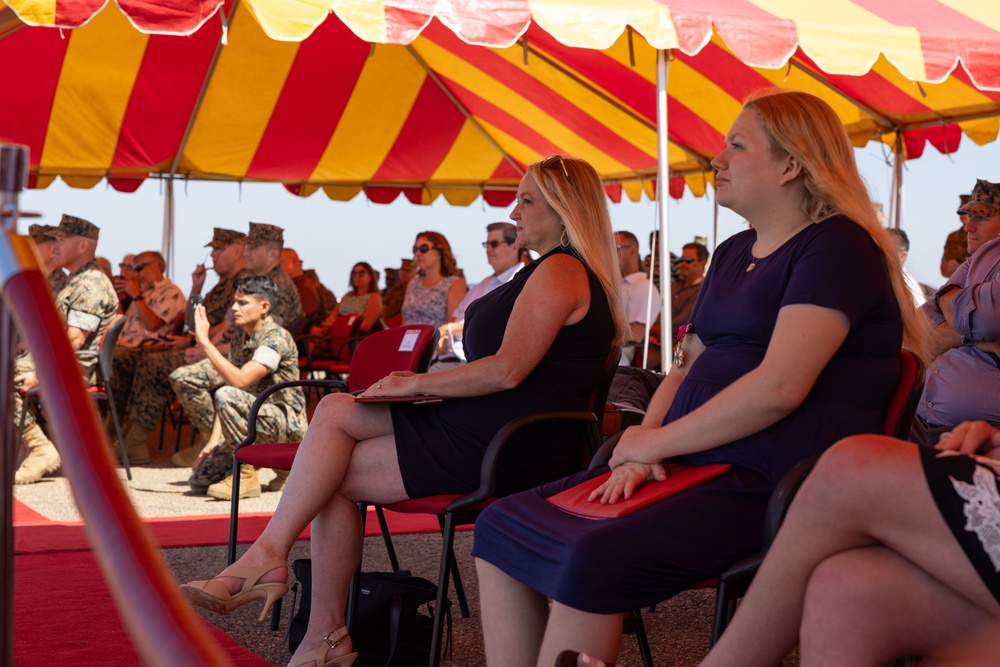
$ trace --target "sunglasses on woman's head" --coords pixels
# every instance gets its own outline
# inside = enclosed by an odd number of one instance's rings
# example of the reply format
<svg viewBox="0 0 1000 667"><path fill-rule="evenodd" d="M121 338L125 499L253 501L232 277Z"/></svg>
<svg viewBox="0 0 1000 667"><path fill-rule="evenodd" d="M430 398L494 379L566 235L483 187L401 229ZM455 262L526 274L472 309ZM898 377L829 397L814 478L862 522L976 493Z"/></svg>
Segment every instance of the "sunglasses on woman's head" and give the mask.
<svg viewBox="0 0 1000 667"><path fill-rule="evenodd" d="M504 244L510 245L510 242L507 241L495 240L484 241L482 245L485 248L490 247L488 248L496 249L499 245Z"/></svg>
<svg viewBox="0 0 1000 667"><path fill-rule="evenodd" d="M559 155L553 155L540 162L540 166L544 169L553 167L557 163L561 166L565 176L568 180L569 175L563 156Z"/></svg>
<svg viewBox="0 0 1000 667"><path fill-rule="evenodd" d="M424 254L435 248L436 247L425 244L415 245L412 248L412 252L415 254L419 253Z"/></svg>

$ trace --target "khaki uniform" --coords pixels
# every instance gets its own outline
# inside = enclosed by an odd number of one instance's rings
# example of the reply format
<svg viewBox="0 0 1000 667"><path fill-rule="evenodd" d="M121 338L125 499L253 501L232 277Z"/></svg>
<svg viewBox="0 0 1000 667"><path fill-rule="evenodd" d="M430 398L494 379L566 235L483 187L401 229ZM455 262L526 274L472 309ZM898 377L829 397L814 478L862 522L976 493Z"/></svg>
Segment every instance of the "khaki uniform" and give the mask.
<svg viewBox="0 0 1000 667"><path fill-rule="evenodd" d="M205 433L210 432L215 414L219 414L222 430L222 441L212 457L206 458L188 481L196 489L204 489L232 473L234 447L245 438L247 433L247 415L253 402L262 391L276 383L299 379L298 355L294 341L288 331L269 318L249 340L243 328L236 328L231 343L229 360L239 368L252 359L266 366L271 371L246 391L225 385L220 375L208 359L178 369L170 374L170 382L194 427ZM304 435L307 423L305 397L300 387L284 389L272 395L258 414L258 441L299 441Z"/></svg>

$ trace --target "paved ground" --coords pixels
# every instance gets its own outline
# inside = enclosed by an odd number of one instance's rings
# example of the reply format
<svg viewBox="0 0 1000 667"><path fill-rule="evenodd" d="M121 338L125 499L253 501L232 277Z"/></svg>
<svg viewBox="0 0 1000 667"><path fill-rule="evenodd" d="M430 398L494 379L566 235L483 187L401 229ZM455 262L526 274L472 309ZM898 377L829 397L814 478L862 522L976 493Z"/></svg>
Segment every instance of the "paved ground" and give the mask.
<svg viewBox="0 0 1000 667"><path fill-rule="evenodd" d="M686 592L644 614L656 665L660 667L684 667L696 665L707 651L714 604L714 590ZM228 513L229 503L191 495L186 484L187 471L169 466L168 452L154 451L154 465L133 469L134 479L127 483L123 470L120 477L141 517L161 517ZM286 665L289 655L282 640L291 612L292 598L289 594L283 609L280 632L270 632L269 623L257 624L260 606L253 603L224 617L203 615L247 647L277 665ZM453 658L444 665L471 667L484 664L475 573L471 557L472 533L466 532L458 535L456 551L471 606L471 617L466 619L456 615L453 629L454 647ZM56 521L79 521L67 480L57 474L32 485L15 487L15 497L36 511ZM207 578L225 566L225 545L213 547L164 549L163 556L179 582ZM401 564L416 575L436 580L441 538L437 535L403 535L394 538ZM388 564L381 538L367 538L363 565L365 570L388 570ZM241 509L248 512L273 511L281 493L264 493L261 498L242 500ZM634 638L629 634L624 640L620 662L626 667L641 665ZM309 542L298 542L290 559L309 557ZM261 482L267 482L273 473L262 471ZM787 667L798 667L795 657L785 662Z"/></svg>

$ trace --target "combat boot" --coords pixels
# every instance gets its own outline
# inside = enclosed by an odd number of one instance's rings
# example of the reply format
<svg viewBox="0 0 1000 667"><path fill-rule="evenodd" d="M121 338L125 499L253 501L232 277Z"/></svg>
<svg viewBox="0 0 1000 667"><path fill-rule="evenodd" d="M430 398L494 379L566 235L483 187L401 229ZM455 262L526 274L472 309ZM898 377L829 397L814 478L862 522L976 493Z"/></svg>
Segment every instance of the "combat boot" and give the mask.
<svg viewBox="0 0 1000 667"><path fill-rule="evenodd" d="M190 446L177 452L172 455L171 462L175 467L188 468L192 468L207 441L207 437L204 436L199 432L195 442Z"/></svg>
<svg viewBox="0 0 1000 667"><path fill-rule="evenodd" d="M261 487L256 469L252 466L248 465L242 465L241 470L240 499L261 496ZM213 498L229 501L232 500L233 485L232 484L233 476L231 474L221 481L211 485L207 490L207 495Z"/></svg>
<svg viewBox="0 0 1000 667"><path fill-rule="evenodd" d="M147 442L152 431L136 423L132 423L128 427L127 433L124 437L126 454L130 465L144 465L150 463L151 459ZM121 455L120 448L115 448L115 457L120 460Z"/></svg>
<svg viewBox="0 0 1000 667"><path fill-rule="evenodd" d="M279 470L277 469L273 471L277 474L268 484L264 485L263 490L269 492L278 492L282 490L286 483L290 470Z"/></svg>
<svg viewBox="0 0 1000 667"><path fill-rule="evenodd" d="M43 475L53 472L60 467L61 459L55 447L35 422L30 425L26 426L22 434L22 440L29 453L15 473L14 484L30 484L39 481Z"/></svg>

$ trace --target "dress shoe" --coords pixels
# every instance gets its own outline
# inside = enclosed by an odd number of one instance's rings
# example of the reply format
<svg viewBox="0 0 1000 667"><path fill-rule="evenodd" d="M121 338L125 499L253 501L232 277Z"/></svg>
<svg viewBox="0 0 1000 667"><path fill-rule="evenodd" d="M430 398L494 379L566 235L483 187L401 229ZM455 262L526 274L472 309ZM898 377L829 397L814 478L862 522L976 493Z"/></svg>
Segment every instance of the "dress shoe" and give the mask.
<svg viewBox="0 0 1000 667"><path fill-rule="evenodd" d="M243 579L244 582L239 592L231 594L218 577L205 581L193 581L180 587L191 604L212 612L224 615L253 600L264 599L265 603L258 621L262 621L273 603L287 593L289 587L283 582L258 583L263 576L276 569L289 567L286 560L274 560L258 568L238 567L230 567L219 575L229 578Z"/></svg>
<svg viewBox="0 0 1000 667"><path fill-rule="evenodd" d="M354 652L341 655L326 661L326 654L329 649L335 648L348 636L346 627L342 627L327 634L322 644L313 651L303 656L306 660L288 667L351 667L358 657L358 653Z"/></svg>

